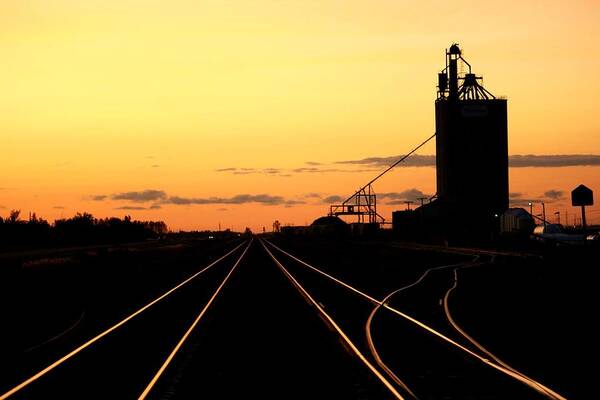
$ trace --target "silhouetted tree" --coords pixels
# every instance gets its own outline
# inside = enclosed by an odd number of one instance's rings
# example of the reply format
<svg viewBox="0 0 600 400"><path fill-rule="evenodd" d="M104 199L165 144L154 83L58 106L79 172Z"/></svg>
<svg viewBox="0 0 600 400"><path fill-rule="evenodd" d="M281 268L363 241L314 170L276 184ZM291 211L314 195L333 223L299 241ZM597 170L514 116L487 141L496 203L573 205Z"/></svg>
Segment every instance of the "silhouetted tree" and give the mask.
<svg viewBox="0 0 600 400"><path fill-rule="evenodd" d="M19 210L11 210L8 219L7 217L7 222L10 223L17 223L19 222L20 214L21 211Z"/></svg>
<svg viewBox="0 0 600 400"><path fill-rule="evenodd" d="M12 210L6 218L0 218L0 246L17 245L50 244L48 245L110 243L142 240L161 237L168 232L167 225L162 221L133 221L130 216L126 216L122 219L114 218L95 219L90 213L77 213L74 217L57 219L52 226L45 220L32 213L28 221L20 220L20 210Z"/></svg>

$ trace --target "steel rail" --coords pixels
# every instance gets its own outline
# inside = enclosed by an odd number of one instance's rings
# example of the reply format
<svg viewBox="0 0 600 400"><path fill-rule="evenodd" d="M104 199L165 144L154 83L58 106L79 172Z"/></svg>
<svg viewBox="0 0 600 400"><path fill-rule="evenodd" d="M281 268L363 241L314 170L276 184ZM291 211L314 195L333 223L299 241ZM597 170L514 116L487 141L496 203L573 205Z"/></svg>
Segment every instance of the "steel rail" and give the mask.
<svg viewBox="0 0 600 400"><path fill-rule="evenodd" d="M431 334L441 339L447 343L486 365L503 373L517 380L549 398L556 400L565 400L567 399L546 386L523 374L515 372L484 357L480 355L424 323L407 314L402 312L379 300L324 272L299 259L270 242L265 240L268 243L274 248L303 265L309 268L357 294L371 302L380 305L393 313L417 326Z"/></svg>
<svg viewBox="0 0 600 400"><path fill-rule="evenodd" d="M33 382L37 380L77 354L125 324L129 321L168 296L174 292L187 284L192 280L223 260L240 248L246 242L243 242L207 266L189 277L160 296L148 303L120 321L87 341L66 354L19 384L15 386L0 396L0 400L4 400L18 392Z"/></svg>
<svg viewBox="0 0 600 400"><path fill-rule="evenodd" d="M372 333L371 329L372 321L377 312L382 308L382 304L386 303L391 297L400 292L415 286L421 282L429 273L431 271L442 269L452 268L461 264L452 264L448 265L440 266L427 269L416 281L393 291L384 298L381 303L374 306L365 324L365 332L369 349L377 363L395 382L401 386L416 399L419 399L410 389L407 384L400 380L390 367L382 359L378 352L372 337ZM480 256L476 256L469 264L473 264Z"/></svg>
<svg viewBox="0 0 600 400"><path fill-rule="evenodd" d="M138 398L138 400L142 400L146 398L150 392L162 375L194 329L205 314L222 289L242 260L247 252L253 241L252 238L229 272L220 284L194 321L178 342L169 355Z"/></svg>
<svg viewBox="0 0 600 400"><path fill-rule="evenodd" d="M452 328L473 345L500 365L528 379L524 374L509 365L478 342L463 329L456 322L452 316L448 304L450 295L458 287L458 271L461 267L456 267L453 272L454 274L454 282L452 287L446 292L442 302L443 302L444 312L446 317ZM544 386L540 385L540 389L551 395Z"/></svg>
<svg viewBox="0 0 600 400"><path fill-rule="evenodd" d="M373 365L362 353L327 312L324 309L292 275L273 254L267 247L261 238L261 244L275 263L301 294L308 301L309 301L325 319L328 324L335 330L354 353L379 380L390 392L397 400L404 400L404 398L398 391Z"/></svg>

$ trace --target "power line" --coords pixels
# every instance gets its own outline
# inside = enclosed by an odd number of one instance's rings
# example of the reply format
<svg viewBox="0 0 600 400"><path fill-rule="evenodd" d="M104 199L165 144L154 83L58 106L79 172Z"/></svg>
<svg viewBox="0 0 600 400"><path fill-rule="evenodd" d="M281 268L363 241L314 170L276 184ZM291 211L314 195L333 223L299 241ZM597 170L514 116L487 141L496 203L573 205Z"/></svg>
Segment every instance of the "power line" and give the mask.
<svg viewBox="0 0 600 400"><path fill-rule="evenodd" d="M432 135L412 150L379 174L365 185L358 190L352 195L343 202L342 204L346 203L355 197L355 196L368 187L385 174L399 164L405 160L419 149L429 142L432 139L437 135L435 133Z"/></svg>

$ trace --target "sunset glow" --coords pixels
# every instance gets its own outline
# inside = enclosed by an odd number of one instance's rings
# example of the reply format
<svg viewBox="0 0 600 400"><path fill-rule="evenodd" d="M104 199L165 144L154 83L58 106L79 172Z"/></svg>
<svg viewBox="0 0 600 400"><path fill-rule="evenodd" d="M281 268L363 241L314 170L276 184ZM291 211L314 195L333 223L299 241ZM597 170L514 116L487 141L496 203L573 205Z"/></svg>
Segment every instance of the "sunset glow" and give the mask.
<svg viewBox="0 0 600 400"><path fill-rule="evenodd" d="M486 89L508 99L509 155L600 154L600 123L598 118L600 82L600 6L597 1L491 2L305 1L113 1L37 0L3 2L0 14L1 74L0 215L17 208L52 220L86 210L98 217L130 215L139 219L163 219L171 229L237 229L270 230L273 220L302 226L328 211L328 196L348 196L385 166L367 162L339 163L404 154L433 133L436 74L444 65L444 49L453 41L460 43L478 75L483 75ZM569 191L582 183L600 194L600 164L594 166L522 167L510 169L510 190L518 206L530 201L548 203L547 212L575 215L580 211L570 206ZM430 166L400 167L376 185L377 193L400 193L414 189L431 196L435 191L435 169ZM392 210L405 208L401 201L381 206L382 215L388 219ZM589 209L590 222L600 223L600 207ZM429 144L419 155L435 155L435 147Z"/></svg>

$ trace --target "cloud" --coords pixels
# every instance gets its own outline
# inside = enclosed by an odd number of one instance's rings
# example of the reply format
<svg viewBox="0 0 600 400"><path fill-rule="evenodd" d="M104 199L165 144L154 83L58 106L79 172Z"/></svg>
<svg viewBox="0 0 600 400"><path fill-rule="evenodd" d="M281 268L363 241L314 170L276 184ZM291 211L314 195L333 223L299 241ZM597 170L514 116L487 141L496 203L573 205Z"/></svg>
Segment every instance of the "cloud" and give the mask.
<svg viewBox="0 0 600 400"><path fill-rule="evenodd" d="M288 207L301 204L306 204L305 199L287 199L281 196L266 194L258 194L254 195L248 194L240 194L230 197L219 197L215 196L207 197L186 197L174 195L168 195L164 190L145 190L143 191L134 191L118 193L111 196L102 195L92 196L92 199L99 201L108 199L115 200L123 200L135 203L139 203L152 202L152 206L147 207L126 205L115 208L125 210L160 209L164 204L177 205L193 205L216 204L235 204L257 203L265 205L282 205Z"/></svg>
<svg viewBox="0 0 600 400"><path fill-rule="evenodd" d="M372 157L355 160L336 161L335 164L366 165L373 166L389 166L398 161L404 155L396 155L398 156L380 157ZM435 155L420 155L416 154L409 157L400 164L399 165L407 167L426 167L435 166Z"/></svg>
<svg viewBox="0 0 600 400"><path fill-rule="evenodd" d="M509 166L513 168L532 167L556 167L579 166L600 166L600 155L584 154L558 155L538 155L528 154L526 155L513 155L509 156ZM382 167L391 165L400 159L402 155L382 157L372 157L355 160L336 161L335 164L365 165ZM434 167L436 163L435 155L422 155L414 154L398 165L408 167Z"/></svg>
<svg viewBox="0 0 600 400"><path fill-rule="evenodd" d="M551 189L545 192L544 191L544 196L552 200L559 200L563 198L564 196L564 191Z"/></svg>
<svg viewBox="0 0 600 400"><path fill-rule="evenodd" d="M325 203L337 203L342 201L346 199L345 198L341 196L337 195L332 195L322 199L322 202Z"/></svg>
<svg viewBox="0 0 600 400"><path fill-rule="evenodd" d="M142 191L137 191L118 193L111 196L112 200L126 200L138 203L152 201L162 200L167 197L165 192L161 190L146 190Z"/></svg>
<svg viewBox="0 0 600 400"><path fill-rule="evenodd" d="M307 165L316 166L321 165L323 164L319 162L309 161L308 161L304 163Z"/></svg>
<svg viewBox="0 0 600 400"><path fill-rule="evenodd" d="M303 195L304 198L318 198L318 199L322 198L322 195L320 193L312 192L313 193L308 193Z"/></svg>
<svg viewBox="0 0 600 400"><path fill-rule="evenodd" d="M293 174L308 173L324 173L341 172L345 173L350 172L357 172L376 171L376 168L362 169L352 169L330 168L321 167L322 163L312 162L307 162L305 163L311 166L305 167L301 167L289 169L272 167L259 169L255 168L238 168L232 167L216 169L215 172L221 172L230 173L234 175L263 174L282 177L289 177Z"/></svg>
<svg viewBox="0 0 600 400"><path fill-rule="evenodd" d="M306 204L307 203L303 200L296 200L292 199L290 200L286 200L284 203L284 205L289 207L290 206L304 204Z"/></svg>
<svg viewBox="0 0 600 400"><path fill-rule="evenodd" d="M221 212L229 210L226 208L218 208L217 211Z"/></svg>
<svg viewBox="0 0 600 400"><path fill-rule="evenodd" d="M377 199L386 199L385 204L389 204L391 205L398 204L402 204L408 201L418 202L420 198L428 198L432 196L427 194L415 188L410 189L399 192L395 192L381 193L377 194ZM328 204L341 202L347 199L347 197L336 195L332 195L321 199L322 202ZM348 203L353 203L355 199L350 199Z"/></svg>
<svg viewBox="0 0 600 400"><path fill-rule="evenodd" d="M301 167L290 170L293 172L296 173L320 173L343 172L360 172L371 171L374 169L363 169L359 170L355 169L349 169L331 168L309 167Z"/></svg>
<svg viewBox="0 0 600 400"><path fill-rule="evenodd" d="M396 192L382 193L378 194L378 198L391 200L386 203L389 204L399 204L403 203L407 201L411 201L415 202L420 201L421 198L430 198L431 196L430 194L426 194L420 190L415 188L411 188L400 192Z"/></svg>
<svg viewBox="0 0 600 400"><path fill-rule="evenodd" d="M517 192L512 192L510 193L509 194L509 205L511 206L520 207L524 207L529 205L529 204L532 200L527 199L523 198L523 193Z"/></svg>
<svg viewBox="0 0 600 400"><path fill-rule="evenodd" d="M106 195L93 195L91 198L92 200L97 201L102 201L106 199L107 199L108 196Z"/></svg>
<svg viewBox="0 0 600 400"><path fill-rule="evenodd" d="M578 155L513 155L509 157L509 165L512 167L556 167L579 166L596 166L600 165L600 155Z"/></svg>
<svg viewBox="0 0 600 400"><path fill-rule="evenodd" d="M267 205L288 205L301 204L296 200L286 200L281 196L275 196L267 194L249 195L251 194L241 194L231 197L190 198L177 196L170 196L162 201L163 204L185 205L200 204L236 204L257 203Z"/></svg>
<svg viewBox="0 0 600 400"><path fill-rule="evenodd" d="M282 170L277 168L266 168L262 170L263 173L270 174L278 174L282 172Z"/></svg>
<svg viewBox="0 0 600 400"><path fill-rule="evenodd" d="M161 166L157 164L156 164L151 165L152 168L157 168Z"/></svg>
<svg viewBox="0 0 600 400"><path fill-rule="evenodd" d="M54 206L51 208L56 209L63 209L66 207L62 206Z"/></svg>
<svg viewBox="0 0 600 400"><path fill-rule="evenodd" d="M319 168L315 167L300 167L302 168L298 168L292 169L292 172L297 173L303 173L307 172L312 173L317 172L321 172L323 171Z"/></svg>

